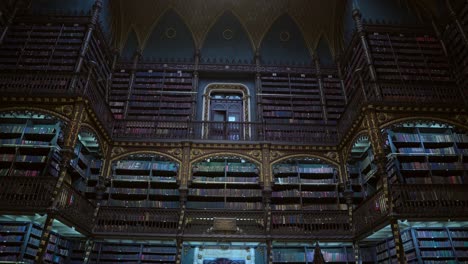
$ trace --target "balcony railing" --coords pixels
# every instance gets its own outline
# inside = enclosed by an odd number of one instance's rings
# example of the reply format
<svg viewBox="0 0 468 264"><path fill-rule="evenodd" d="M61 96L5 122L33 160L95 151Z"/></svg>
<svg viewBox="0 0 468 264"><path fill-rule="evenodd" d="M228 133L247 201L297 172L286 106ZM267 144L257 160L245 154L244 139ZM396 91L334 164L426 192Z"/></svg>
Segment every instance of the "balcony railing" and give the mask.
<svg viewBox="0 0 468 264"><path fill-rule="evenodd" d="M305 124L276 124L245 122L223 122L201 121L161 121L116 120L114 128L113 138L117 140L139 140L143 139L148 140L156 139L185 140L217 140L240 141L268 141L298 143L331 144L336 144L338 140L338 134L335 126L328 125L312 126Z"/></svg>
<svg viewBox="0 0 468 264"><path fill-rule="evenodd" d="M366 200L358 207L354 210L353 219L353 225L356 232L358 234L365 231L367 229L371 229L377 225L383 220L385 219L389 212L388 204L385 199L385 195L383 189L381 189Z"/></svg>
<svg viewBox="0 0 468 264"><path fill-rule="evenodd" d="M94 203L90 202L89 200L67 183L63 183L62 187L57 198L55 208L57 214L64 218L68 221L77 225L81 227L85 230L90 233L92 231L94 223L93 223L95 207Z"/></svg>
<svg viewBox="0 0 468 264"><path fill-rule="evenodd" d="M468 185L458 184L449 185L427 184L407 184L405 185L391 185L392 196L394 200L395 210L398 215L409 218L428 217L442 217L447 218L468 217L468 194L467 196Z"/></svg>
<svg viewBox="0 0 468 264"><path fill-rule="evenodd" d="M0 178L0 207L4 212L6 211L23 213L28 212L45 212L51 204L54 188L57 178L41 177L15 177L5 176Z"/></svg>
<svg viewBox="0 0 468 264"><path fill-rule="evenodd" d="M108 133L111 134L114 122L113 116L102 94L97 88L95 79L90 76L80 74L76 75L72 73L36 72L38 73L4 73L0 74L0 92L2 95L23 96L44 97L51 96L55 97L59 96L68 97L82 97L89 102L99 120ZM70 88L73 81L76 81L74 90Z"/></svg>
<svg viewBox="0 0 468 264"><path fill-rule="evenodd" d="M198 235L207 236L240 236L244 237L255 236L263 236L265 233L265 226L264 213L261 211L216 211L194 210L190 210L185 213L184 228L184 235L189 236L200 236ZM215 230L214 225L215 219L230 219L231 223L234 223L234 228L229 231Z"/></svg>
<svg viewBox="0 0 468 264"><path fill-rule="evenodd" d="M124 235L130 235L136 233L151 235L151 234L156 235L161 234L165 235L176 234L178 229L179 215L179 210L162 209L140 208L108 207L100 208L95 226L94 232L98 234L107 233L114 233Z"/></svg>
<svg viewBox="0 0 468 264"><path fill-rule="evenodd" d="M348 212L343 210L339 211L305 211L301 212L291 211L272 211L272 221L271 230L272 236L279 236L284 238L291 237L299 237L303 236L307 237L316 236L332 238L341 238L352 237L352 232L350 228Z"/></svg>

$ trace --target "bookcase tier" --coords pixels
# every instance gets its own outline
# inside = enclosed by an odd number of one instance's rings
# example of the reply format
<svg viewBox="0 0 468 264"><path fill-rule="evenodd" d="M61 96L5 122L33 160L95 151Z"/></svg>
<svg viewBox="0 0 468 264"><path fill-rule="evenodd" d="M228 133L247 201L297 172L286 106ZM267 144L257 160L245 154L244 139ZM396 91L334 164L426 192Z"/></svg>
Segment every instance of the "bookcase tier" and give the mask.
<svg viewBox="0 0 468 264"><path fill-rule="evenodd" d="M194 164L192 168L192 178L190 182L187 207L195 209L200 208L218 208L240 210L260 210L264 208L262 203L263 197L262 189L259 183L259 170L255 164L237 157L217 157L207 159L204 161Z"/></svg>
<svg viewBox="0 0 468 264"><path fill-rule="evenodd" d="M104 204L111 206L142 207L179 208L179 195L177 175L178 175L178 164L160 156L148 154L142 154L140 155L133 155L117 161L112 164L112 178L106 192Z"/></svg>

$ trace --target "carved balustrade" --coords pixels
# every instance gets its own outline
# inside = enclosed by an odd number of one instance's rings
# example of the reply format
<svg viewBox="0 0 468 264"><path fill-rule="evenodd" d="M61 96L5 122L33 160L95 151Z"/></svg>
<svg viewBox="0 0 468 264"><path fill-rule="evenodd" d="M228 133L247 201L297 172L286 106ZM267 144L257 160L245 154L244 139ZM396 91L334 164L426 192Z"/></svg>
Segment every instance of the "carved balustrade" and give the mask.
<svg viewBox="0 0 468 264"><path fill-rule="evenodd" d="M46 211L50 206L55 184L58 178L40 177L4 176L0 178L0 207L3 212L14 212L19 213L34 212L38 213Z"/></svg>
<svg viewBox="0 0 468 264"><path fill-rule="evenodd" d="M313 237L313 236L332 239L335 238L350 238L353 236L348 219L348 211L335 210L337 211L272 211L272 224L271 233L273 237L283 238L306 237Z"/></svg>
<svg viewBox="0 0 468 264"><path fill-rule="evenodd" d="M80 193L73 187L67 183L63 183L55 202L55 207L54 209L56 214L64 218L71 223L72 223L81 227L85 230L90 233L92 231L94 223L94 213L96 206Z"/></svg>
<svg viewBox="0 0 468 264"><path fill-rule="evenodd" d="M443 185L437 184L406 184L404 185L392 185L391 188L392 196L395 206L395 212L401 217L411 218L428 217L446 217L451 218L464 217L468 217L468 194L467 196L468 185L464 184Z"/></svg>
<svg viewBox="0 0 468 264"><path fill-rule="evenodd" d="M179 210L165 209L137 208L113 207L101 207L96 220L94 232L97 234L111 234L109 233L125 235L140 234L157 236L158 235L175 235L178 229L179 215Z"/></svg>
<svg viewBox="0 0 468 264"><path fill-rule="evenodd" d="M246 238L249 237L257 237L265 235L265 223L263 211L221 211L199 210L188 210L185 215L184 226L184 236L188 237L193 236L201 236L212 237L217 236L240 237ZM232 222L232 228L226 228L226 230L216 229L215 221L220 219L225 219Z"/></svg>
<svg viewBox="0 0 468 264"><path fill-rule="evenodd" d="M367 230L367 229L371 229L377 226L384 220L385 220L389 213L389 205L385 200L385 196L384 191L381 189L373 195L367 199L354 210L353 217L353 225L356 233L359 234Z"/></svg>

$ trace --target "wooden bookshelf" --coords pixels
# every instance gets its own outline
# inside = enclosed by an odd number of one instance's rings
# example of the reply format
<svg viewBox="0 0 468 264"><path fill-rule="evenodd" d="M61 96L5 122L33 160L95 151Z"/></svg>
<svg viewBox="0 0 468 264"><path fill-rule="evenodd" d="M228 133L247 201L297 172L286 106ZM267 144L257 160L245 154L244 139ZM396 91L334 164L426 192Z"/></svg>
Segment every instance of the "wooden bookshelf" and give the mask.
<svg viewBox="0 0 468 264"><path fill-rule="evenodd" d="M129 96L128 89L132 70L120 67L114 72L110 97L110 107L116 119L121 119L125 117L124 109L127 102L127 98L131 98L128 104L127 119L138 121L187 121L191 119L193 98L192 93L192 73L180 70L136 70L133 88ZM136 125L132 130L133 133L147 133L155 131L158 133L171 133L162 127L158 127L158 123L156 122L153 127L140 126ZM146 130L151 129L151 131Z"/></svg>
<svg viewBox="0 0 468 264"><path fill-rule="evenodd" d="M175 245L169 242L165 243L151 241L133 242L104 242L96 242L91 257L91 263L131 263L135 264L164 263L171 264L175 263L176 253L176 249Z"/></svg>
<svg viewBox="0 0 468 264"><path fill-rule="evenodd" d="M138 207L175 208L179 208L179 196L177 176L178 174L178 164L160 156L145 154L133 155L121 160L115 161L112 165L113 172L112 177L111 184L107 191L108 199L103 203L109 206Z"/></svg>
<svg viewBox="0 0 468 264"><path fill-rule="evenodd" d="M59 165L60 157L58 152L60 148L61 140L61 122L44 115L24 113L5 113L0 115L0 176L29 176L33 177L44 176L53 176L57 177L59 172Z"/></svg>
<svg viewBox="0 0 468 264"><path fill-rule="evenodd" d="M277 123L288 124L292 123L299 124L321 124L325 123L319 83L316 75L307 74L274 73L269 75L265 74L261 77L262 89L260 99L261 109L264 121L267 123ZM327 112L330 124L336 123L343 111L344 105L344 99L339 79L336 74L332 74L324 75L324 92Z"/></svg>
<svg viewBox="0 0 468 264"><path fill-rule="evenodd" d="M307 264L314 263L314 247L305 246L301 247L286 247L288 246L281 247L273 247L272 256L273 254L273 263L284 263L303 264ZM351 246L321 246L320 249L326 263L346 264L350 263L354 263L354 258L353 251Z"/></svg>
<svg viewBox="0 0 468 264"><path fill-rule="evenodd" d="M347 165L348 167L348 174L351 187L354 192L354 203L359 203L365 198L374 194L379 187L380 182L377 172L377 166L374 161L374 154L369 139L366 137L360 137L354 144L351 150L351 155Z"/></svg>
<svg viewBox="0 0 468 264"><path fill-rule="evenodd" d="M2 221L0 224L0 261L15 261L23 263L35 263L34 259L38 250L42 232L42 226L33 222L24 222L20 221L10 222ZM63 264L68 263L72 248L72 241L54 232L51 232L48 245L44 256L43 263L52 263Z"/></svg>
<svg viewBox="0 0 468 264"><path fill-rule="evenodd" d="M194 164L192 168L192 178L190 184L187 207L194 209L224 209L247 210L263 210L262 197L262 191L259 182L259 169L255 164L237 157L214 157Z"/></svg>
<svg viewBox="0 0 468 264"><path fill-rule="evenodd" d="M9 30L4 43L0 48L0 68L3 71L24 70L33 71L48 71L73 72L83 40L86 28L86 24L53 22L45 23L34 23L27 20L16 19L10 30Z"/></svg>
<svg viewBox="0 0 468 264"><path fill-rule="evenodd" d="M79 133L77 144L74 149L74 151L76 158L70 162L71 165L70 174L72 178L71 182L74 187L81 192L84 193L87 198L94 199L96 198L96 192L95 188L98 183L103 161L102 160L102 155L99 144L96 137L93 133L83 131Z"/></svg>
<svg viewBox="0 0 468 264"><path fill-rule="evenodd" d="M318 159L295 159L273 165L273 171L274 181L272 196L272 210L336 210L340 208L339 200L337 171L335 167L325 163Z"/></svg>
<svg viewBox="0 0 468 264"><path fill-rule="evenodd" d="M422 123L420 124L408 124L392 128L388 130L388 143L397 167L399 180L404 183L425 184L461 184L466 183L467 179L465 164L467 160L466 148L468 144L468 135L462 131L458 131L449 126L441 124Z"/></svg>

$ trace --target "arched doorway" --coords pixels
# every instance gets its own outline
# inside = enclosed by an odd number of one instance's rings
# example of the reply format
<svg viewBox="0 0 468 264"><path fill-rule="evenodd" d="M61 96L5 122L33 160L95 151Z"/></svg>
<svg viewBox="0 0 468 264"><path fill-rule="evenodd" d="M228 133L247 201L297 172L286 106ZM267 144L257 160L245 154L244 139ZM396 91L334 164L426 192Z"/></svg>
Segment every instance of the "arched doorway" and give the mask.
<svg viewBox="0 0 468 264"><path fill-rule="evenodd" d="M250 130L246 123L250 121L250 109L249 111L250 98L247 86L240 84L211 84L206 87L204 95L203 120L205 124L203 131L204 138L219 140L244 140L250 134Z"/></svg>

